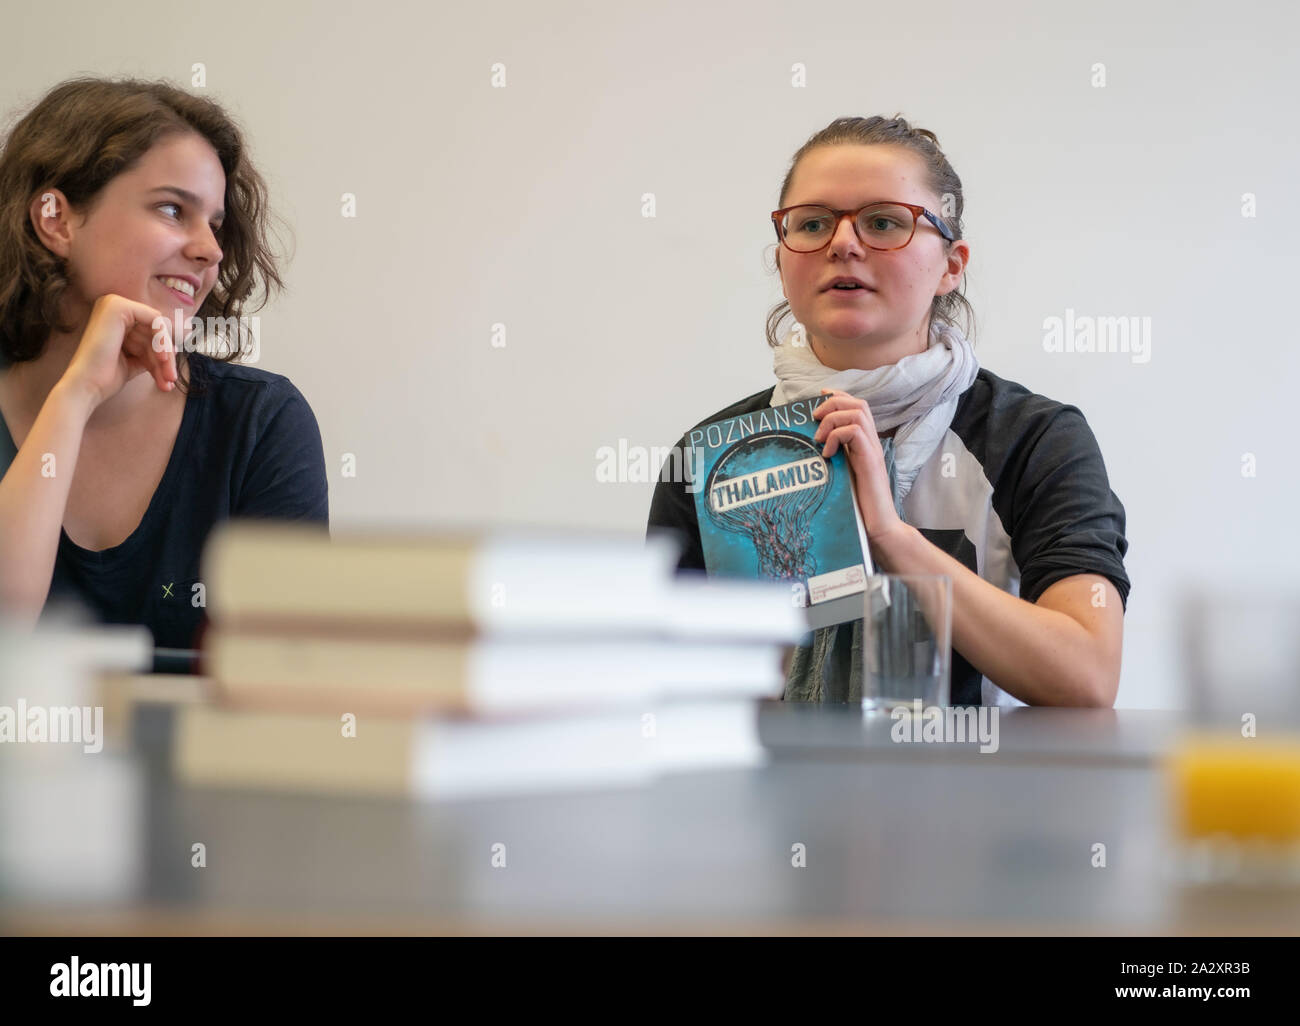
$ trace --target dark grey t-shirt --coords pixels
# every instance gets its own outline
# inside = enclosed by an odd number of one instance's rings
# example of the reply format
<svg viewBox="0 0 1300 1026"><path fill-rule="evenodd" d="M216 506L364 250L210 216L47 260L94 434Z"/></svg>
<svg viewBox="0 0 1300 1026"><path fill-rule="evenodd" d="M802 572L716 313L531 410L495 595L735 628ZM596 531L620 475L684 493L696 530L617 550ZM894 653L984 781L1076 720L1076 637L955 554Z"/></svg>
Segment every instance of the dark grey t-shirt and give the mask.
<svg viewBox="0 0 1300 1026"><path fill-rule="evenodd" d="M328 500L322 444L315 417L301 393L283 376L246 366L218 362L198 354L189 354L191 386L170 460L139 526L120 545L98 552L79 547L61 530L47 610L69 599L82 605L103 623L142 624L151 628L157 647L196 648L206 597L200 574L200 557L209 532L218 521L238 517L306 520L328 525ZM7 471L17 451L5 424L0 417L0 476Z"/></svg>
<svg viewBox="0 0 1300 1026"><path fill-rule="evenodd" d="M1130 585L1123 562L1127 549L1124 506L1110 489L1102 455L1082 413L1075 407L1051 400L981 368L970 388L961 395L949 431L918 474L902 505L903 518L928 540L985 580L1033 603L1056 581L1079 573L1101 574L1113 582L1126 608ZM701 571L705 567L693 495L686 490L686 482L658 481L652 501L647 529L672 529L686 542L679 569ZM955 648L951 666L951 703L1023 705L990 682ZM829 680L844 673L851 656L845 644L837 644L825 667L828 693L847 693L846 682ZM774 391L770 387L704 419L702 424L768 407Z"/></svg>

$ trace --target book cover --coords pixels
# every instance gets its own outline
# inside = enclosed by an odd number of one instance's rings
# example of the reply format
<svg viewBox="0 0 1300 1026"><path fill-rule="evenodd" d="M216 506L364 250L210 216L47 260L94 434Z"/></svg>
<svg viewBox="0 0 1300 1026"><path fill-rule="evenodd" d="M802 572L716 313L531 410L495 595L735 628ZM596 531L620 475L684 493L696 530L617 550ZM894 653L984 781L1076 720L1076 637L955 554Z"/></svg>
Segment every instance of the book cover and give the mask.
<svg viewBox="0 0 1300 1026"><path fill-rule="evenodd" d="M693 428L687 439L693 454L691 480L707 570L711 575L759 578L791 582L793 600L806 606L809 626L813 629L864 618L864 592L873 569L846 455L841 447L828 461L820 455L825 444L812 441L819 425L812 412L827 398L819 395Z"/></svg>

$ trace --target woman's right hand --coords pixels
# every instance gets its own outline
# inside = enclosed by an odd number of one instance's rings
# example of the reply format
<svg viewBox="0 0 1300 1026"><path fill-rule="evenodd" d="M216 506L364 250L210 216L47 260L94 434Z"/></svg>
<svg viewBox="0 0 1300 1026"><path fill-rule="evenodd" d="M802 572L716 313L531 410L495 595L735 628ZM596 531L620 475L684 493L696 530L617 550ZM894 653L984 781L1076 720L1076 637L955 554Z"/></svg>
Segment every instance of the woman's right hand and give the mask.
<svg viewBox="0 0 1300 1026"><path fill-rule="evenodd" d="M157 309L115 294L105 294L96 300L79 345L61 381L85 391L95 407L113 397L133 378L144 372L151 373L160 391L171 391L178 377L171 323Z"/></svg>

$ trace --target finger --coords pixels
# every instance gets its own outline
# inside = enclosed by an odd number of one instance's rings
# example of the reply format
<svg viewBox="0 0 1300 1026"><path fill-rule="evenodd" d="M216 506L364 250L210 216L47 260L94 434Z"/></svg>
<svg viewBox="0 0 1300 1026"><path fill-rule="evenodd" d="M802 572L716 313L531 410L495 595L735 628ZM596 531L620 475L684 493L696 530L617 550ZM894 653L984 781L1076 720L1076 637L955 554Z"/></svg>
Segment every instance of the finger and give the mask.
<svg viewBox="0 0 1300 1026"><path fill-rule="evenodd" d="M812 413L815 418L819 419L827 413L837 408L835 402L835 398L844 394L837 390L824 388L821 390L822 400L816 407Z"/></svg>
<svg viewBox="0 0 1300 1026"><path fill-rule="evenodd" d="M832 430L826 438L826 442L823 451L823 457L828 459L834 455L843 445L851 440L845 436L844 432L853 430L850 428L839 428Z"/></svg>
<svg viewBox="0 0 1300 1026"><path fill-rule="evenodd" d="M830 411L820 424L818 430L823 430L829 427L840 426L846 423L856 423L865 425L869 416L862 407L854 406Z"/></svg>
<svg viewBox="0 0 1300 1026"><path fill-rule="evenodd" d="M143 328L138 326L124 343L123 348L139 366L151 376L160 391L169 391L171 386L171 345L164 329L150 325Z"/></svg>
<svg viewBox="0 0 1300 1026"><path fill-rule="evenodd" d="M851 459L855 463L864 458L867 450L868 440L867 436L859 424L837 428L833 431L827 439L823 457L830 458L842 446Z"/></svg>
<svg viewBox="0 0 1300 1026"><path fill-rule="evenodd" d="M176 359L176 347L173 339L171 340L165 351L159 354L159 364L165 383L163 387L165 391L170 391L178 378L178 371ZM169 340L171 329L169 328Z"/></svg>
<svg viewBox="0 0 1300 1026"><path fill-rule="evenodd" d="M861 409L845 409L831 412L827 417L823 419L814 435L814 441L818 441L828 433L839 427L854 424L861 426L864 430L868 428L867 417Z"/></svg>
<svg viewBox="0 0 1300 1026"><path fill-rule="evenodd" d="M829 395L825 396L822 401L813 411L814 418L819 419L836 410L852 408L867 408L866 401L842 392L834 391Z"/></svg>
<svg viewBox="0 0 1300 1026"><path fill-rule="evenodd" d="M173 352L169 342L155 335L151 330L145 339L138 335L133 335L129 346L124 346L124 351L129 352L133 361L152 378L160 391L170 391L176 376Z"/></svg>
<svg viewBox="0 0 1300 1026"><path fill-rule="evenodd" d="M861 414L859 422L863 424L865 429L872 434L878 434L873 416L870 409L869 403L864 400L844 394L831 399L827 399L823 406L825 410L822 416L828 416L833 413L848 411L856 415Z"/></svg>
<svg viewBox="0 0 1300 1026"><path fill-rule="evenodd" d="M148 327L150 334L149 354L150 358L150 370L161 391L170 391L178 376L176 362L176 347L171 322L158 311L142 305L140 311L141 317L152 314Z"/></svg>

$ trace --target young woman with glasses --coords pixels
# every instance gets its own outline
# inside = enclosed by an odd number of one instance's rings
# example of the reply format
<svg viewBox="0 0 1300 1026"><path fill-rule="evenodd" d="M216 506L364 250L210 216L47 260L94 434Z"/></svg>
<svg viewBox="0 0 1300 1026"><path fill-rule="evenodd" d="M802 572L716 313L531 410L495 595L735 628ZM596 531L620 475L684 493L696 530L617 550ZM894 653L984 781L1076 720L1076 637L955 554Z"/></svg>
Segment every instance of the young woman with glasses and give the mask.
<svg viewBox="0 0 1300 1026"><path fill-rule="evenodd" d="M1082 413L982 369L954 314L971 309L960 291L971 248L962 235L963 186L932 134L901 119L839 118L798 150L782 185L775 223L778 268L786 300L767 317L776 385L702 419L702 424L821 394L829 397L816 411L824 457L845 450L877 572L949 575L953 580L952 704L1112 706L1118 689L1124 612L1128 593L1124 507L1110 489L1101 453ZM851 701L861 696L862 620L814 631L796 651L788 669L786 699ZM648 528L676 530L687 544L678 569L705 569L693 496L683 481L660 480L653 496ZM776 331L789 314L796 323L779 339Z"/></svg>
<svg viewBox="0 0 1300 1026"><path fill-rule="evenodd" d="M0 617L31 625L55 599L74 599L105 622L146 624L159 648L193 647L207 601L198 566L204 541L216 521L239 516L329 521L321 439L312 410L286 378L236 362L257 338L244 303L259 286L264 298L283 285L267 241L267 187L250 161L238 128L217 104L166 84L88 78L68 81L52 89L12 128L0 153ZM199 329L205 323L218 325L207 337Z"/></svg>

